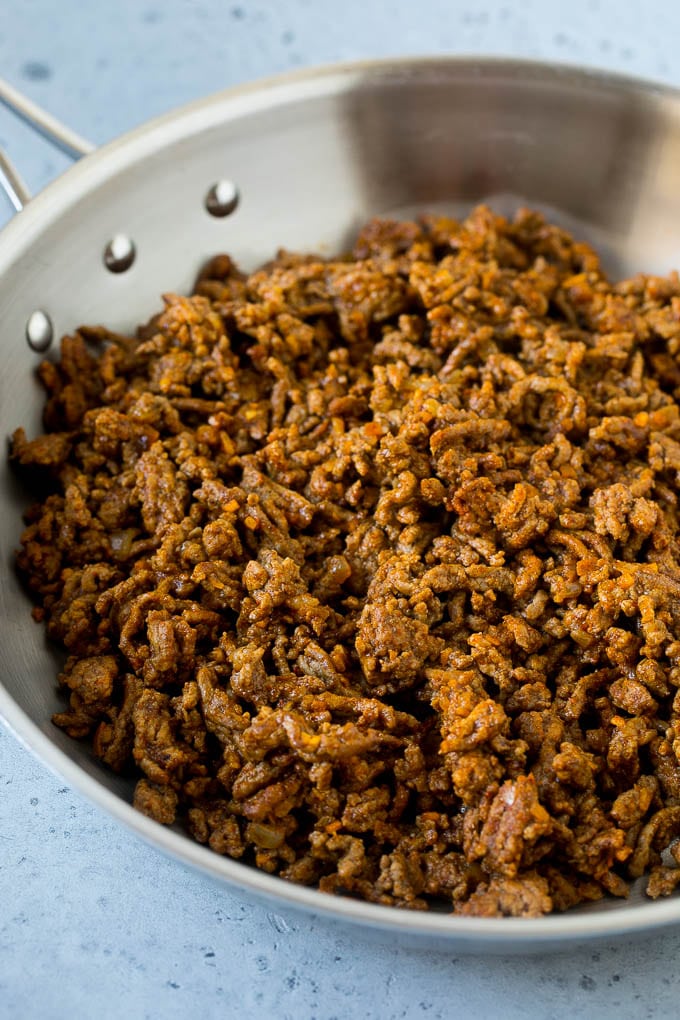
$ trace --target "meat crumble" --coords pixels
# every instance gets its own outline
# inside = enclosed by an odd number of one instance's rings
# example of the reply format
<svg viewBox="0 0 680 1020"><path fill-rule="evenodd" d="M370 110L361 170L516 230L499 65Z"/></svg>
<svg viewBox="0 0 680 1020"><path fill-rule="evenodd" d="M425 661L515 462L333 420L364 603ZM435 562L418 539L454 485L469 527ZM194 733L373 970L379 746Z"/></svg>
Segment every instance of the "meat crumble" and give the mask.
<svg viewBox="0 0 680 1020"><path fill-rule="evenodd" d="M419 909L444 904L459 915L530 917L628 891L630 881L646 874L648 896L669 895L680 881L680 281L676 274L610 283L594 251L527 209L509 221L480 206L463 222L432 216L413 222L371 221L361 230L352 253L331 259L284 252L248 277L224 254L206 266L191 297L165 295L163 309L132 338L89 326L62 340L60 360L38 369L47 396L44 435L31 440L18 428L10 452L17 469L40 487L40 501L29 512L17 564L50 638L68 653L59 681L69 702L53 721L117 772L136 777L135 807L162 824L181 823L199 843L288 880L382 904Z"/></svg>

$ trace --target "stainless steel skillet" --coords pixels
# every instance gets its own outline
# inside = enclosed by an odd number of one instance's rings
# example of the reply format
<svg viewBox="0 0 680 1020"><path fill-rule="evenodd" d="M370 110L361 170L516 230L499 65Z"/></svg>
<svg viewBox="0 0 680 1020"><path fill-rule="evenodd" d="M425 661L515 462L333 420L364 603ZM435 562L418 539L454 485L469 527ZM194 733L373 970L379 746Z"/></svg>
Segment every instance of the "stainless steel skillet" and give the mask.
<svg viewBox="0 0 680 1020"><path fill-rule="evenodd" d="M614 272L666 271L680 264L680 94L648 84L594 73L521 62L454 58L343 65L281 78L216 95L156 121L87 156L25 207L0 235L0 421L5 436L20 424L32 435L40 429L41 395L32 374L40 357L26 340L37 346L87 321L126 331L151 314L162 292L188 290L202 262L214 252L228 250L247 268L267 259L277 247L331 250L342 248L360 221L377 214L447 209L456 213L482 199L508 212L522 202L537 206L599 245ZM11 567L25 500L2 457L0 485L0 716L25 744L76 789L160 849L255 898L345 921L391 939L461 950L532 951L680 922L680 897L652 903L638 895L539 920L457 918L444 913L416 914L329 896L289 884L214 853L134 812L128 787L49 722L59 703L55 686L56 663ZM73 135L66 140L75 152L87 148Z"/></svg>

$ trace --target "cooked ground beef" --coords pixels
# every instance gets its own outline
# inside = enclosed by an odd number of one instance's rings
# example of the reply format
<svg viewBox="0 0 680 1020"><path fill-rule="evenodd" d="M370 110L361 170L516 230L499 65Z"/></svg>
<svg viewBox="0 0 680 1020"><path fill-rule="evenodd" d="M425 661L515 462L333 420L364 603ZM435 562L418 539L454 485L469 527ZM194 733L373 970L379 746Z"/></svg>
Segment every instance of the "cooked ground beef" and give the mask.
<svg viewBox="0 0 680 1020"><path fill-rule="evenodd" d="M668 895L680 880L669 859L680 861L680 414L680 280L643 276L612 285L593 251L529 210L509 222L481 206L465 221L369 222L351 254L332 260L284 253L247 278L226 255L208 264L192 297L165 296L165 308L132 338L88 326L62 341L60 362L42 364L46 434L29 441L20 428L13 437L12 460L44 487L42 500L30 510L17 564L49 633L69 653L60 681L70 702L54 721L75 738L87 738L108 767L138 777L134 804L160 823L181 822L202 844L287 879L384 904L420 909L443 901L462 914L534 916L612 894L625 897L630 879L649 873L649 895Z"/></svg>

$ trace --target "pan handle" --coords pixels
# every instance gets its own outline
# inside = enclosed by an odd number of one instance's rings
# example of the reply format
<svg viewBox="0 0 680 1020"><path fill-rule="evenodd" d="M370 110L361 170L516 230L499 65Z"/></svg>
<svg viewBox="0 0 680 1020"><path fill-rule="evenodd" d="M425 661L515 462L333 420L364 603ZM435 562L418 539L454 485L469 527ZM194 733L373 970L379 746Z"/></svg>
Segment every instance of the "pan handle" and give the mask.
<svg viewBox="0 0 680 1020"><path fill-rule="evenodd" d="M91 143L73 131L0 77L0 101L49 141L69 156L76 158L86 155L95 148ZM0 151L0 186L5 192L16 211L20 211L30 199L31 195L17 170L4 152Z"/></svg>

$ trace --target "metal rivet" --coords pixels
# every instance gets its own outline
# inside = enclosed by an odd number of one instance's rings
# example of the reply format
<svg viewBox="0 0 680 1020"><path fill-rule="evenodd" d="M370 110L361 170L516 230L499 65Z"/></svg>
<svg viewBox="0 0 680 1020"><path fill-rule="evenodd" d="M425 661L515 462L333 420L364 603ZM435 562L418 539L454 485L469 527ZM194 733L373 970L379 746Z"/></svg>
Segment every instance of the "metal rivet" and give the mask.
<svg viewBox="0 0 680 1020"><path fill-rule="evenodd" d="M121 273L130 268L134 261L136 253L135 245L129 237L123 234L116 234L107 245L104 251L104 263L109 270L114 273Z"/></svg>
<svg viewBox="0 0 680 1020"><path fill-rule="evenodd" d="M231 181L227 179L221 179L214 184L207 193L205 200L205 207L212 216L219 217L224 217L232 213L238 205L239 201L239 194L236 185Z"/></svg>
<svg viewBox="0 0 680 1020"><path fill-rule="evenodd" d="M46 313L41 310L37 310L32 313L27 321L26 328L26 339L30 348L37 352L43 352L48 349L53 339L54 332L52 323L50 318Z"/></svg>

